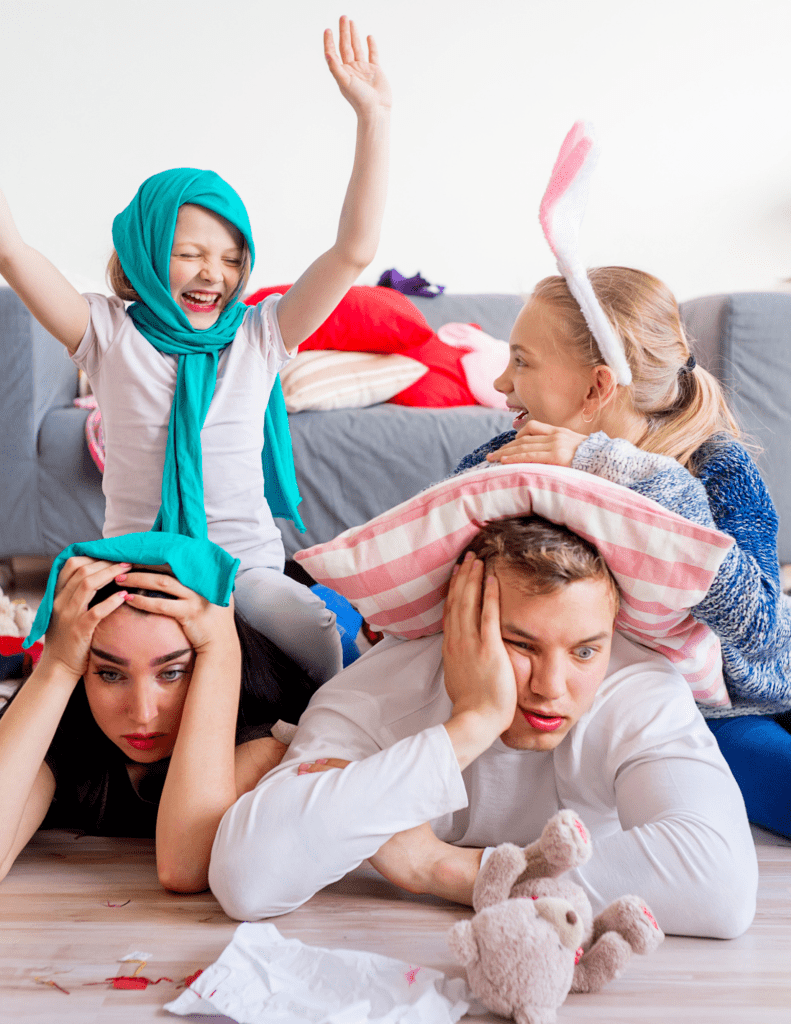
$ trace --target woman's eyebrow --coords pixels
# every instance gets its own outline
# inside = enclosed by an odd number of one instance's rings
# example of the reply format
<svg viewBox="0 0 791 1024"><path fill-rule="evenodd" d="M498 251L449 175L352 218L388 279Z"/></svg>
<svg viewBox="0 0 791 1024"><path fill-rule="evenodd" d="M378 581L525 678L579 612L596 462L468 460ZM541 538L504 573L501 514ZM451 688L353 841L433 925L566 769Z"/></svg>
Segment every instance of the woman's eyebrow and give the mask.
<svg viewBox="0 0 791 1024"><path fill-rule="evenodd" d="M129 665L129 661L96 648L92 647L90 649L92 654L99 659L106 660L114 664L125 666Z"/></svg>
<svg viewBox="0 0 791 1024"><path fill-rule="evenodd" d="M97 648L91 647L91 653L99 659L108 661L111 663L127 667L130 663L128 659L125 659L101 650ZM149 663L150 667L159 666L185 654L192 653L193 648L189 647L155 658Z"/></svg>
<svg viewBox="0 0 791 1024"><path fill-rule="evenodd" d="M154 659L149 663L151 667L162 665L174 659L193 652L193 647L189 647L159 657Z"/></svg>

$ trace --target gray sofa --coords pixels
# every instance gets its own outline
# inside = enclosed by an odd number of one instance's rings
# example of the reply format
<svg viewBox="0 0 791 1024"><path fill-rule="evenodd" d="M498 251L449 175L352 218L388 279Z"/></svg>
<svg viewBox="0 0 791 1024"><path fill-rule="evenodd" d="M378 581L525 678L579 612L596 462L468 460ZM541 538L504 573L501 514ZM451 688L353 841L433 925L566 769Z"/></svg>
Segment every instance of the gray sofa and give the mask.
<svg viewBox="0 0 791 1024"><path fill-rule="evenodd" d="M9 288L0 288L0 351L2 355L0 458L0 563L22 555L52 556L70 542L99 536L104 512L101 476L90 458L83 434L87 413L72 405L77 389L77 372L61 345L40 327ZM365 521L447 475L465 453L510 425L510 415L478 407L433 410L406 408L387 404L361 410L295 414L290 417L294 454L303 501L300 510L308 531L301 536L290 523L281 523L287 555L304 546L330 539L342 530ZM781 517L779 547L781 562L791 563L791 295L771 293L714 296L686 302L681 309L694 338L699 359L729 386L739 422L765 449L758 461ZM476 322L495 337L506 338L522 302L514 295L444 295L413 300L435 329L449 321Z"/></svg>

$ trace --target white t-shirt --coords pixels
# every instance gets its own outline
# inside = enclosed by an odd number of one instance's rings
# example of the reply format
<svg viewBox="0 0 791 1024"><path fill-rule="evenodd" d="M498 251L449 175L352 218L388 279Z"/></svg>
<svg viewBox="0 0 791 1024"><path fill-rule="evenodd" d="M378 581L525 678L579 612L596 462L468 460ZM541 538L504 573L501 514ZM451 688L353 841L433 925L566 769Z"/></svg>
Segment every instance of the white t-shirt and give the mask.
<svg viewBox="0 0 791 1024"><path fill-rule="evenodd" d="M547 819L563 807L577 811L592 834L594 854L590 862L570 876L585 888L597 913L618 896L634 892L649 903L666 932L723 937L741 933L753 919L758 867L741 794L684 680L666 659L615 634L607 674L591 707L553 751L516 751L498 740L461 773L444 724L453 710L444 685L441 634L412 641L386 639L315 693L282 763L225 813L215 840L210 873L211 888L230 916L254 918L286 913L375 853L393 834L430 820L438 838L463 846L486 848L509 840L523 846L537 839ZM335 756L354 762L342 770L297 776L299 763Z"/></svg>
<svg viewBox="0 0 791 1024"><path fill-rule="evenodd" d="M210 539L241 560L240 570L260 566L282 570L284 559L282 540L263 495L262 447L265 411L276 374L291 358L284 346L277 321L276 306L279 296L269 296L262 303L248 309L233 342L220 353L216 388L201 435L205 505ZM101 409L106 451L103 490L106 498L105 537L151 529L161 503L161 485L169 420L177 376L177 356L159 352L136 328L119 297L87 294L91 315L86 333L72 359L86 373Z"/></svg>

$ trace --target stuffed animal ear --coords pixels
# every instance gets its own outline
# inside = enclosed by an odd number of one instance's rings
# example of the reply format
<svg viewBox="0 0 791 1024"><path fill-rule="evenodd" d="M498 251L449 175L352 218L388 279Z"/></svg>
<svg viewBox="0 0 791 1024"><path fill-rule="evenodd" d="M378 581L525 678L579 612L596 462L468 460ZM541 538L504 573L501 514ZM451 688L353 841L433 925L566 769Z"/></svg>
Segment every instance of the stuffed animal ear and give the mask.
<svg viewBox="0 0 791 1024"><path fill-rule="evenodd" d="M447 935L447 942L450 949L456 958L464 967L476 963L479 958L479 951L470 920L462 920L453 925Z"/></svg>
<svg viewBox="0 0 791 1024"><path fill-rule="evenodd" d="M554 927L562 944L569 949L576 951L583 941L584 933L584 921L568 900L556 897L538 897L534 904L537 915L545 920Z"/></svg>

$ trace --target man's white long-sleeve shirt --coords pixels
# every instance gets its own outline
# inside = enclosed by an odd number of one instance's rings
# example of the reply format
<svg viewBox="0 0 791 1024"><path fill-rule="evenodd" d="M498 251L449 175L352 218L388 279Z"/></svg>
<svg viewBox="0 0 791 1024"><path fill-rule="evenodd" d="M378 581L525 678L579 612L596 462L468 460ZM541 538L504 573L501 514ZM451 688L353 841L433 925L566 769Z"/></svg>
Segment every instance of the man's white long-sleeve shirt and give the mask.
<svg viewBox="0 0 791 1024"><path fill-rule="evenodd" d="M748 927L754 914L757 873L755 853L740 792L683 679L667 660L615 634L608 670L592 706L553 751L516 751L498 740L462 772L444 725L453 710L444 686L441 634L413 641L386 640L315 693L283 762L226 812L215 840L210 872L211 887L226 912L237 918L256 919L288 912L374 854L393 834L430 820L438 838L461 846L486 847L508 841L523 845L536 840L549 817L562 807L576 810L592 834L594 852L591 861L571 876L587 890L596 913L621 894L636 893L649 903L665 932L732 938ZM297 776L299 763L333 756L353 761L345 769Z"/></svg>

